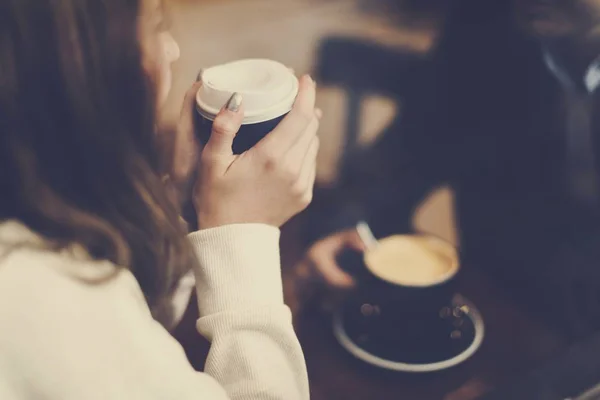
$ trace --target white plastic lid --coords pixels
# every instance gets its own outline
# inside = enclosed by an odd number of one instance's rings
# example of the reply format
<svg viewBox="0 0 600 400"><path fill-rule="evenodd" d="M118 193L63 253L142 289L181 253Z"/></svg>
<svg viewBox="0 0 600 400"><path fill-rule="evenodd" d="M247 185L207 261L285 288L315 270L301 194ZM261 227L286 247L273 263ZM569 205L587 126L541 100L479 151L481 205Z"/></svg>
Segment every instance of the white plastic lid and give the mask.
<svg viewBox="0 0 600 400"><path fill-rule="evenodd" d="M299 85L298 80L286 66L278 62L265 59L245 59L224 64L205 69L202 73L201 79L203 84L196 97L198 112L206 118L212 120L235 92L240 93L243 99L244 113L243 124L251 124L267 121L281 116L290 111L297 95Z"/></svg>

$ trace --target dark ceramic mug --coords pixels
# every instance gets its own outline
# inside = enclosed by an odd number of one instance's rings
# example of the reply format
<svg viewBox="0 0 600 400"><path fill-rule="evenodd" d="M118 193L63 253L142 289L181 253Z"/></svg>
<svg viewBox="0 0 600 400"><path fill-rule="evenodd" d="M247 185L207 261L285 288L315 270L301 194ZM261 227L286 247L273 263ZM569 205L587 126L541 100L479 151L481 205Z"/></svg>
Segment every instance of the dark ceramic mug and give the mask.
<svg viewBox="0 0 600 400"><path fill-rule="evenodd" d="M449 243L431 235L421 234L414 235L397 235L380 240L380 246L392 246L396 243L409 243L413 246L418 246L427 252L431 252L442 265L439 273L426 280L422 279L418 282L400 278L393 280L376 273L377 268L370 268L366 266L369 261L369 249L365 254L355 253L347 253L339 260L342 267L355 276L358 282L358 288L354 296L365 299L371 299L375 302L383 304L393 304L397 309L407 313L438 310L448 304L454 295L456 278L460 270L459 254L456 248ZM399 265L390 267L400 269L404 266L399 261ZM412 251L408 247L406 251Z"/></svg>
<svg viewBox="0 0 600 400"><path fill-rule="evenodd" d="M464 347L474 334L472 325L465 318L465 310L453 305L453 299L456 293L456 279L460 270L459 254L455 247L449 243L430 235L399 235L404 240L413 240L424 245L428 245L428 250L436 253L441 262L447 262L447 269L427 282L412 283L388 280L374 273L367 265L368 255L355 252L344 252L338 259L338 264L357 279L357 287L346 299L343 305L346 328L356 341L368 340L364 347L370 347L374 353L398 353L403 359L419 363L431 362L456 353L457 349Z"/></svg>

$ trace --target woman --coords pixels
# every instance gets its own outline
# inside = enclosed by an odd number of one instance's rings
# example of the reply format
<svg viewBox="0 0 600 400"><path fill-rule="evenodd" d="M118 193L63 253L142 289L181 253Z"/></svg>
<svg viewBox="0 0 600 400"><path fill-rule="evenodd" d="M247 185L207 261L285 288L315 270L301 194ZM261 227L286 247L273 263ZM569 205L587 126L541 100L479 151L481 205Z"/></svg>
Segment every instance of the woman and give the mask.
<svg viewBox="0 0 600 400"><path fill-rule="evenodd" d="M0 0L0 287L0 398L5 399L308 399L308 383L302 352L292 329L289 311L282 301L277 228L309 203L314 182L318 120L314 107L315 84L304 76L295 106L286 119L257 146L241 156L233 156L230 146L243 117L243 99L235 94L214 121L215 129L200 158L199 179L193 194L201 230L186 237L177 208L166 193L155 140L155 112L170 90L170 66L180 51L165 27L160 0ZM152 316L150 310L161 310L180 276L193 267L201 315L196 327L212 344L204 375L193 371L179 345ZM176 143L190 142L195 86L189 92ZM185 175L195 157L175 154L177 176Z"/></svg>

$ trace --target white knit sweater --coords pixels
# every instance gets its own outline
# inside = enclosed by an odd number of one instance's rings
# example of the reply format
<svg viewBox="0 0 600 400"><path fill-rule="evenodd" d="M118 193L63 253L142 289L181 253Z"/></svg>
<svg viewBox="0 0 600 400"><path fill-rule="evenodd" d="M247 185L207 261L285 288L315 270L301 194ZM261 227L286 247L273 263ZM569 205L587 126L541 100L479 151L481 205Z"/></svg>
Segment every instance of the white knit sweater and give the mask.
<svg viewBox="0 0 600 400"><path fill-rule="evenodd" d="M292 400L309 398L308 382L303 355L292 327L290 312L283 302L279 255L279 230L263 225L234 225L193 233L189 237L199 257L201 268L195 271L201 318L197 322L198 331L212 342L204 374L194 371L180 346L163 327L153 320L138 283L130 272L122 269L115 278L99 285L88 281L116 269L112 264L91 261L82 249L73 249L60 253L45 250L41 239L16 221L0 224L0 399L5 400L164 400L279 399Z"/></svg>

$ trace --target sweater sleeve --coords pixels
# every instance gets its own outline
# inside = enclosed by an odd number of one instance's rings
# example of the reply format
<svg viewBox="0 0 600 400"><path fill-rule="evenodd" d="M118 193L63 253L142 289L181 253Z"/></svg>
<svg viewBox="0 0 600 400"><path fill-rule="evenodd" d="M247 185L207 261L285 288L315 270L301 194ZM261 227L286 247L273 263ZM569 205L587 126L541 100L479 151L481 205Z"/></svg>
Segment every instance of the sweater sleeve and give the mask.
<svg viewBox="0 0 600 400"><path fill-rule="evenodd" d="M127 399L150 400L308 399L308 386L303 356L291 325L289 312L282 302L278 255L278 231L272 228L248 225L224 227L191 235L190 240L196 245L202 264L201 270L196 271L202 314L197 328L213 341L205 374L194 371L177 341L152 318L137 282L129 271L120 269L114 277L101 283L94 283L71 276L73 271L95 273L103 268L115 268L109 264L75 260L58 253L21 249L12 252L0 260L0 396L17 400L44 398L50 400L96 400Z"/></svg>
<svg viewBox="0 0 600 400"><path fill-rule="evenodd" d="M293 329L290 310L284 305L279 254L279 230L265 225L247 224L230 226L201 231L190 235L200 262L200 270L196 271L198 299L201 319L197 322L198 331L212 342L205 371L216 379L225 389L231 399L309 399L308 379L303 354Z"/></svg>

